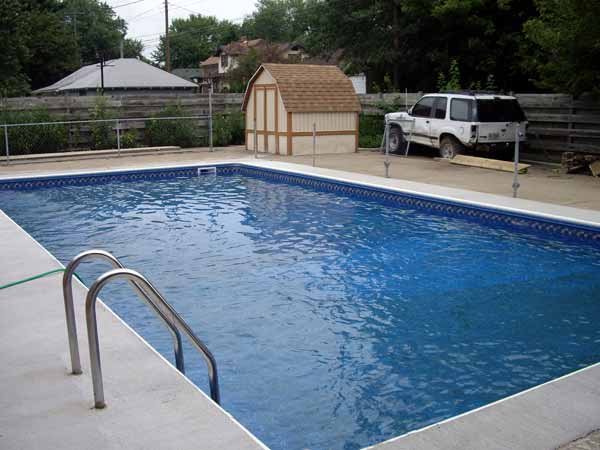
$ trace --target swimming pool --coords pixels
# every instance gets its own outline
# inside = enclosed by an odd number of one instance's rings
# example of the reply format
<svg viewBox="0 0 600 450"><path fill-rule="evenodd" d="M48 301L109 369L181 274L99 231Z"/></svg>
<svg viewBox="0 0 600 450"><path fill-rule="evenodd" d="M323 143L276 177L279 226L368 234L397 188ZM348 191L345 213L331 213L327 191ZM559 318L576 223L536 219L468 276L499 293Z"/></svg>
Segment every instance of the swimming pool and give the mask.
<svg viewBox="0 0 600 450"><path fill-rule="evenodd" d="M600 286L597 232L460 206L267 171L224 165L217 176L195 176L194 169L128 175L24 182L0 191L0 207L65 263L83 249L98 247L111 251L129 266L146 274L214 351L221 373L223 406L271 448L360 448L473 408L598 361L600 334L595 324L600 315L596 292ZM127 295L128 290L114 288L103 293L104 300L166 357L172 360L170 337L147 308ZM199 359L187 357L188 376L206 391L206 370ZM105 266L89 267L82 272L89 283Z"/></svg>

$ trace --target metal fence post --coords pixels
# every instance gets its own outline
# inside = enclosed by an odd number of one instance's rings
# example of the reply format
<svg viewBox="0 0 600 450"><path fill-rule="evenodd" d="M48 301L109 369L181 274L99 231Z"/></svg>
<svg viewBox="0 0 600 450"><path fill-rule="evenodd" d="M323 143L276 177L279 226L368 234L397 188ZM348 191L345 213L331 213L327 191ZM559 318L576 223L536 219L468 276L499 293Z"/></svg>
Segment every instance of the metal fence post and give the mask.
<svg viewBox="0 0 600 450"><path fill-rule="evenodd" d="M209 151L212 152L214 151L213 146L213 122L212 101L212 90L213 88L212 81L209 85L209 94L208 98L209 102Z"/></svg>
<svg viewBox="0 0 600 450"><path fill-rule="evenodd" d="M520 124L518 121L516 125L515 135L515 139L514 162L514 174L512 187L513 189L513 198L517 198L518 190L520 186L518 179L519 168L518 167L519 162L520 138Z"/></svg>
<svg viewBox="0 0 600 450"><path fill-rule="evenodd" d="M385 169L385 177L389 179L389 167L391 163L390 164L389 157L389 131L390 127L388 121L386 121L385 125L385 129L384 133L385 137L385 159L384 163Z"/></svg>
<svg viewBox="0 0 600 450"><path fill-rule="evenodd" d="M313 123L313 133L312 138L313 141L312 164L314 168L316 165L316 123Z"/></svg>
<svg viewBox="0 0 600 450"><path fill-rule="evenodd" d="M10 164L10 154L9 149L8 130L8 126L6 125L4 125L4 133L5 143L6 161L7 165Z"/></svg>
<svg viewBox="0 0 600 450"><path fill-rule="evenodd" d="M116 120L116 125L117 143L118 155L120 158L121 154L121 149L120 130L120 124L119 120Z"/></svg>

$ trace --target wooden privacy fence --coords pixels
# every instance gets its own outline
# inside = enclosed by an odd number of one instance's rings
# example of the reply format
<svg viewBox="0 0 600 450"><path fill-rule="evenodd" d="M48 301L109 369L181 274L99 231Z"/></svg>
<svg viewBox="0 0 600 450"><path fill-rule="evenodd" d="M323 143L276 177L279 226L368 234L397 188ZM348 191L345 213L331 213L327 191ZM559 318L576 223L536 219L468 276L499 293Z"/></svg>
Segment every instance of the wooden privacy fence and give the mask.
<svg viewBox="0 0 600 450"><path fill-rule="evenodd" d="M527 132L528 142L528 156L547 161L560 161L562 153L567 151L590 154L600 155L600 101L589 99L574 99L571 95L557 94L514 94L518 99L527 117L529 124ZM368 114L381 114L384 106L397 105L403 110L406 104L410 107L424 94L418 93L399 94L369 94L360 96L364 111Z"/></svg>
<svg viewBox="0 0 600 450"><path fill-rule="evenodd" d="M529 121L528 136L528 152L532 158L559 162L562 152L570 151L600 155L600 102L589 99L574 99L571 95L555 94L515 94L523 108ZM208 94L152 95L105 96L107 113L116 118L148 117L163 112L168 105L179 105L185 115L196 116L204 116L208 114ZM0 110L19 111L27 111L42 109L62 120L85 120L91 118L98 101L96 96L58 96L54 97L35 97L0 99ZM389 94L367 94L359 96L365 114L382 114L385 109L403 110L411 106L421 97L423 93L393 93ZM213 94L213 112L218 113L240 110L243 94ZM89 137L89 127L81 127L77 130L78 136L69 136L74 146L83 145ZM145 122L128 122L123 128L144 129ZM206 120L199 120L198 125L205 129L207 125Z"/></svg>
<svg viewBox="0 0 600 450"><path fill-rule="evenodd" d="M29 97L0 99L0 111L13 112L26 112L42 110L48 113L53 119L67 121L85 121L94 119L96 110L102 103L103 117L118 119L147 118L163 114L168 107L173 106L179 107L183 116L203 116L203 118L193 120L203 135L207 135L208 125L209 104L207 94L170 94L160 95L145 95L104 96L101 101L99 96L71 96ZM66 124L68 132L68 148L75 149L90 147L92 136L92 123ZM239 111L242 100L242 94L212 94L212 105L213 115L233 111ZM136 130L142 137L147 121L123 121L118 124L120 129L124 134L129 130ZM15 154L19 154L19 148L10 148ZM116 127L116 119L114 124L110 124L114 131Z"/></svg>

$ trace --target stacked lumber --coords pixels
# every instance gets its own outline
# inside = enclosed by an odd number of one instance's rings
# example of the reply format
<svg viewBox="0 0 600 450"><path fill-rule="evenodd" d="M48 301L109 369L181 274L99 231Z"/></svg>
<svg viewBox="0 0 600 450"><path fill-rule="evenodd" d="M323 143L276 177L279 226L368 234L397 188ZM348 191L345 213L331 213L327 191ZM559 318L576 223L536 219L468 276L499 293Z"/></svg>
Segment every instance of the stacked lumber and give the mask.
<svg viewBox="0 0 600 450"><path fill-rule="evenodd" d="M561 166L564 172L569 173L590 173L596 177L600 176L600 155L571 152L563 152L561 160Z"/></svg>
<svg viewBox="0 0 600 450"><path fill-rule="evenodd" d="M514 162L506 161L463 155L458 155L448 161L452 164L461 165L508 172L514 172ZM528 168L532 166L528 164L518 163L518 173L527 173Z"/></svg>

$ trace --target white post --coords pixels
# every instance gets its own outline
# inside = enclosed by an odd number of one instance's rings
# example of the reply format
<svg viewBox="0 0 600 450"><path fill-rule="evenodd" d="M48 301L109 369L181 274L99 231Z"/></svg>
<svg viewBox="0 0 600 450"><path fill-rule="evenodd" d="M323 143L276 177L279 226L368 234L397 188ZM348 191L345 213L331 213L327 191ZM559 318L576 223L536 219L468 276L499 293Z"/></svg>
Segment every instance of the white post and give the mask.
<svg viewBox="0 0 600 450"><path fill-rule="evenodd" d="M389 179L389 167L391 163L390 164L389 157L389 130L390 128L389 123L386 119L384 134L385 134L385 159L384 163L385 169L385 177Z"/></svg>
<svg viewBox="0 0 600 450"><path fill-rule="evenodd" d="M117 146L119 158L121 156L121 152L120 133L120 124L118 119L116 122Z"/></svg>
<svg viewBox="0 0 600 450"><path fill-rule="evenodd" d="M256 160L258 157L257 151L258 147L257 129L257 125L256 118L255 116L253 121L254 127L254 134L253 132L254 137L253 142L254 140L254 156Z"/></svg>
<svg viewBox="0 0 600 450"><path fill-rule="evenodd" d="M5 148L6 156L6 161L7 165L10 164L10 155L9 148L8 133L8 129L7 125L4 125Z"/></svg>
<svg viewBox="0 0 600 450"><path fill-rule="evenodd" d="M213 146L213 122L212 101L212 92L213 86L211 81L209 84L209 151L212 152L214 151Z"/></svg>
<svg viewBox="0 0 600 450"><path fill-rule="evenodd" d="M316 165L316 123L313 123L313 153L312 155L313 157L312 164L314 168Z"/></svg>
<svg viewBox="0 0 600 450"><path fill-rule="evenodd" d="M520 186L518 179L519 167L518 169L519 160L520 138L520 123L517 122L516 126L515 135L515 139L514 162L514 174L512 187L513 189L513 198L517 198L518 190Z"/></svg>

